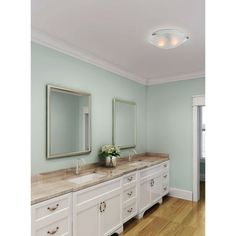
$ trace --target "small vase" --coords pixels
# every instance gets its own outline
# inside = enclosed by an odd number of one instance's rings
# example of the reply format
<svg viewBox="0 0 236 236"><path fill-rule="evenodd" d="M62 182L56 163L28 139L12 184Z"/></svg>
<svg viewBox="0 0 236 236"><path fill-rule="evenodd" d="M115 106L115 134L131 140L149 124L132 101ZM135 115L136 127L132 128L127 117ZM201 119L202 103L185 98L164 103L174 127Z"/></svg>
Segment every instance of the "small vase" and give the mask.
<svg viewBox="0 0 236 236"><path fill-rule="evenodd" d="M111 167L116 167L116 156L107 156L106 159L106 167L113 168Z"/></svg>

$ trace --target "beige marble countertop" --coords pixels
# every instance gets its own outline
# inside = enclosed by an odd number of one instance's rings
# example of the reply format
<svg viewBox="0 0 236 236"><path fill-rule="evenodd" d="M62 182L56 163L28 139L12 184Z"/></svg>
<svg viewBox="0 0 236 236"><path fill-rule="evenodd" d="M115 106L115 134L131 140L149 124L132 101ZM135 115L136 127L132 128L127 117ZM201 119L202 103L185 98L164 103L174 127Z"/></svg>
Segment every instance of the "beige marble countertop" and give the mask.
<svg viewBox="0 0 236 236"><path fill-rule="evenodd" d="M146 153L138 155L130 162L129 162L127 157L118 159L118 162L116 168L108 168L101 166L98 164L92 164L84 166L81 171L79 175L75 175L75 168L66 169L45 173L40 174L32 176L31 193L31 205L62 195L68 193L73 192L95 185L112 179L117 178L130 172L146 168L160 163L165 161L169 159L169 155L165 154ZM102 177L85 183L79 184L72 183L67 180L91 173L100 173L106 174ZM130 165L132 162L136 162L140 160L140 164L134 166Z"/></svg>

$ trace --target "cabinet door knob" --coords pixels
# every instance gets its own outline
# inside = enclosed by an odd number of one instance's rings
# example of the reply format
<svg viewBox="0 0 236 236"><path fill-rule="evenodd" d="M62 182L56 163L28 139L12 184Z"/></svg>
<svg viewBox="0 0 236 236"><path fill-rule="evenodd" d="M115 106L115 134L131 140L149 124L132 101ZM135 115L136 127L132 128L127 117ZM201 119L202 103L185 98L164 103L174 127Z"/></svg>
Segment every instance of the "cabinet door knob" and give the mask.
<svg viewBox="0 0 236 236"><path fill-rule="evenodd" d="M132 181L133 177L134 176L131 176L127 178L129 179L127 180Z"/></svg>
<svg viewBox="0 0 236 236"><path fill-rule="evenodd" d="M162 176L165 178L168 176L166 175Z"/></svg>
<svg viewBox="0 0 236 236"><path fill-rule="evenodd" d="M167 164L162 165L165 167L167 167Z"/></svg>
<svg viewBox="0 0 236 236"><path fill-rule="evenodd" d="M46 233L52 235L55 234L59 229L59 227L56 227L56 229L51 231L49 231Z"/></svg>
<svg viewBox="0 0 236 236"><path fill-rule="evenodd" d="M127 210L130 214L133 210L133 208L131 208Z"/></svg>
<svg viewBox="0 0 236 236"><path fill-rule="evenodd" d="M54 207L48 207L47 210L52 211L56 210L59 206L59 204L55 204L57 205Z"/></svg>
<svg viewBox="0 0 236 236"><path fill-rule="evenodd" d="M126 194L128 195L129 196L130 196L134 193L132 191Z"/></svg>
<svg viewBox="0 0 236 236"><path fill-rule="evenodd" d="M167 187L164 187L164 191L168 190L167 189Z"/></svg>

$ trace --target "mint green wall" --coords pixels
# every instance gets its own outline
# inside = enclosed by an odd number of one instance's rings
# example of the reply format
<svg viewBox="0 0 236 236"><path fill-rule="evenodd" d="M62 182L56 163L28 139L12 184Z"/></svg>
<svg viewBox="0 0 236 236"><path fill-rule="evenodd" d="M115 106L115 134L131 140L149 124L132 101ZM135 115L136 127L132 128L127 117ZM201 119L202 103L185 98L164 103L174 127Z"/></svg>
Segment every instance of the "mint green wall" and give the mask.
<svg viewBox="0 0 236 236"><path fill-rule="evenodd" d="M200 77L200 79L186 80L148 87L147 92L147 150L153 152L158 152L169 153L171 162L170 163L170 183L171 187L192 191L192 96L197 95L204 94L204 79Z"/></svg>
<svg viewBox="0 0 236 236"><path fill-rule="evenodd" d="M114 97L137 102L137 152L143 152L148 151L169 153L171 161L170 173L171 177L170 182L171 187L188 190L192 190L192 95L204 94L204 78L169 83L147 87L126 79L84 62L51 49L32 43L32 78L31 87L32 99L31 103L32 121L31 125L32 145L31 155L32 157L32 174L50 171L73 166L77 157L73 157L50 160L46 160L46 84L54 84L84 91L92 94L92 154L82 156L89 163L97 162L97 153L100 146L104 144L112 142L112 100ZM123 151L123 155L128 154Z"/></svg>
<svg viewBox="0 0 236 236"><path fill-rule="evenodd" d="M32 121L31 125L32 147L31 153L32 159L32 174L43 172L74 166L77 157L73 157L50 160L46 160L46 84L54 84L87 92L92 94L92 154L83 156L88 163L97 162L97 153L100 146L112 142L112 100L114 97L137 102L137 152L145 152L146 148L146 87L135 82L131 81L87 63L45 47L32 43L32 78L31 87L32 99L31 103Z"/></svg>

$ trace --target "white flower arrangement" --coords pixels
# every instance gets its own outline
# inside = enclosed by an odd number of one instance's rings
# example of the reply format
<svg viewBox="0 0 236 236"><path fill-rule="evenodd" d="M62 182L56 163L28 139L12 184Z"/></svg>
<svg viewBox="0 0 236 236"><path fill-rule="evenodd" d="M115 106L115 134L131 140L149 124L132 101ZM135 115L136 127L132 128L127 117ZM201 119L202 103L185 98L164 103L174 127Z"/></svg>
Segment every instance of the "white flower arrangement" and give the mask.
<svg viewBox="0 0 236 236"><path fill-rule="evenodd" d="M120 156L120 151L119 147L115 146L116 145L106 144L108 145L104 145L101 147L99 156L103 157L112 156Z"/></svg>

